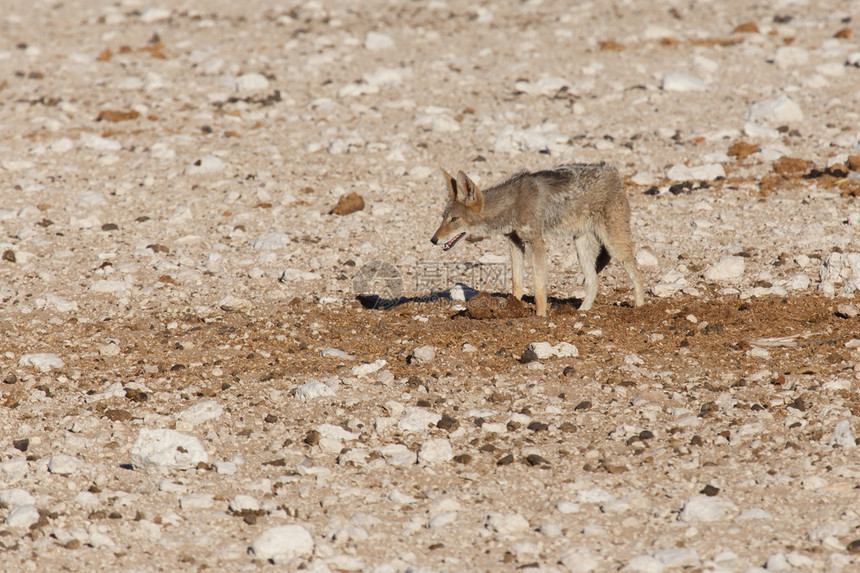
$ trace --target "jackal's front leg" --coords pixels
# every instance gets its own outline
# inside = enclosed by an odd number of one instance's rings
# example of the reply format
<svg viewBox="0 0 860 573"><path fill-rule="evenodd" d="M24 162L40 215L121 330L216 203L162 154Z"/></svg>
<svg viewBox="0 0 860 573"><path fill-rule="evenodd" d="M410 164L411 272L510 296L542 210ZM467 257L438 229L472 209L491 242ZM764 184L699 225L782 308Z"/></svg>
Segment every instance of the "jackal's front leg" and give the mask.
<svg viewBox="0 0 860 573"><path fill-rule="evenodd" d="M545 241L541 238L530 243L530 249L533 262L533 270L535 286L535 299L537 315L541 317L547 316L547 302L546 281L547 277L546 258L547 257Z"/></svg>
<svg viewBox="0 0 860 573"><path fill-rule="evenodd" d="M515 233L511 233L508 237L510 244L512 272L512 291L515 298L522 299L524 292L523 288L524 276L524 252L525 248L523 243Z"/></svg>

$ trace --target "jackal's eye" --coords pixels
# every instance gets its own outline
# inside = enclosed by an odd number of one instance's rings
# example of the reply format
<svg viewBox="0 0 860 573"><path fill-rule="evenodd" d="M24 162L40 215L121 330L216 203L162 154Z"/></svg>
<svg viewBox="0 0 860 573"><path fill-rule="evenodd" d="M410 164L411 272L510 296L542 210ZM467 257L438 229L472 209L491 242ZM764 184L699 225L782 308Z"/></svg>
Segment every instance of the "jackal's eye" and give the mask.
<svg viewBox="0 0 860 573"><path fill-rule="evenodd" d="M456 222L459 218L460 217L455 216L453 217L451 217L450 222L452 223Z"/></svg>

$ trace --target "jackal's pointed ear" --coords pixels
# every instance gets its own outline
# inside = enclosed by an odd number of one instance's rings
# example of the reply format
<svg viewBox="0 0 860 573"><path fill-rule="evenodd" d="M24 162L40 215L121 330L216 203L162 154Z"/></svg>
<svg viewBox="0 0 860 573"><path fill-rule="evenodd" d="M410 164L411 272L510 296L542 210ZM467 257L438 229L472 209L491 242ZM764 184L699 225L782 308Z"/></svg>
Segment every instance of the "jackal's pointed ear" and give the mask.
<svg viewBox="0 0 860 573"><path fill-rule="evenodd" d="M441 169L443 175L445 179L450 195L450 200L455 201L458 195L457 190L458 188L456 179L443 169Z"/></svg>
<svg viewBox="0 0 860 573"><path fill-rule="evenodd" d="M474 210L479 211L482 206L483 198L481 190L463 171L459 171L457 178L460 200Z"/></svg>

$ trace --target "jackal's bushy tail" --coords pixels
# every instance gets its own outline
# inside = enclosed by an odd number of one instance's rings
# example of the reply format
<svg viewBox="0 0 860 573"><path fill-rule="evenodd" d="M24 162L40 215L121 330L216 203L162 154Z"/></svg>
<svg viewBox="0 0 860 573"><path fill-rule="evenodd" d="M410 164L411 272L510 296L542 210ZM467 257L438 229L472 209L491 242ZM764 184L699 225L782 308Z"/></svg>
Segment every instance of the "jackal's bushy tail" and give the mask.
<svg viewBox="0 0 860 573"><path fill-rule="evenodd" d="M601 244L599 253L595 261L595 271L599 273L608 265L611 260L611 256L605 245Z"/></svg>

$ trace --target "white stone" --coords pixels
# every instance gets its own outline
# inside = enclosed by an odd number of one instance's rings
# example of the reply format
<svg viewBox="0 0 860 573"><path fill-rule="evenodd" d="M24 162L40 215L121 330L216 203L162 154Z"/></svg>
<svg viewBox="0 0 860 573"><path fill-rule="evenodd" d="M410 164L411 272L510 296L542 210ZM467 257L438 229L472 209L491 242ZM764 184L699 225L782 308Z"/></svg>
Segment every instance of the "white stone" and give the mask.
<svg viewBox="0 0 860 573"><path fill-rule="evenodd" d="M860 311L853 305L845 303L837 304L836 311L840 316L850 318L854 318L860 315Z"/></svg>
<svg viewBox="0 0 860 573"><path fill-rule="evenodd" d="M792 551L785 556L788 562L791 566L800 570L812 570L814 563L813 559L796 551Z"/></svg>
<svg viewBox="0 0 860 573"><path fill-rule="evenodd" d="M803 290L808 289L811 283L811 280L809 276L805 274L800 273L792 276L786 281L786 289L791 291L796 290Z"/></svg>
<svg viewBox="0 0 860 573"><path fill-rule="evenodd" d="M323 396L334 396L335 392L326 384L320 381L311 381L295 389L295 398L303 402L307 402Z"/></svg>
<svg viewBox="0 0 860 573"><path fill-rule="evenodd" d="M431 518L428 524L428 528L439 528L450 524L456 522L457 518L457 511L449 511L440 513Z"/></svg>
<svg viewBox="0 0 860 573"><path fill-rule="evenodd" d="M708 84L694 76L687 74L675 72L671 72L665 74L662 80L662 89L665 91L682 92L695 91L704 91L708 90Z"/></svg>
<svg viewBox="0 0 860 573"><path fill-rule="evenodd" d="M212 155L205 155L191 164L185 167L184 174L189 175L211 174L219 172L223 170L225 166L224 162L216 156Z"/></svg>
<svg viewBox="0 0 860 573"><path fill-rule="evenodd" d="M782 94L777 98L756 103L751 105L745 117L745 120L757 123L772 124L782 124L803 121L804 115L800 107L786 95Z"/></svg>
<svg viewBox="0 0 860 573"><path fill-rule="evenodd" d="M553 347L547 342L533 342L528 345L526 351L528 354L524 353L523 358L525 360L544 360L554 356Z"/></svg>
<svg viewBox="0 0 860 573"><path fill-rule="evenodd" d="M490 433L503 434L507 432L507 427L505 423L501 422L492 423L490 422L485 422L481 427L482 432Z"/></svg>
<svg viewBox="0 0 860 573"><path fill-rule="evenodd" d="M99 347L99 354L102 356L116 356L120 354L121 350L118 344L114 341L110 341L110 342L106 344Z"/></svg>
<svg viewBox="0 0 860 573"><path fill-rule="evenodd" d="M80 491L75 497L75 503L83 507L87 508L98 507L99 503L99 498L96 494L85 491Z"/></svg>
<svg viewBox="0 0 860 573"><path fill-rule="evenodd" d="M428 440L423 443L419 451L418 456L419 463L426 465L432 465L446 462L451 460L454 456L452 447L448 439L441 438Z"/></svg>
<svg viewBox="0 0 860 573"><path fill-rule="evenodd" d="M768 520L772 520L773 518L772 514L760 508L752 508L740 514L737 518L739 520L750 520L755 519Z"/></svg>
<svg viewBox="0 0 860 573"><path fill-rule="evenodd" d="M102 137L94 134L85 135L81 135L81 138L84 142L84 147L99 151L118 151L122 149L122 145L119 141Z"/></svg>
<svg viewBox="0 0 860 573"><path fill-rule="evenodd" d="M534 125L524 130L518 129L511 125L507 125L497 132L492 149L497 152L516 154L523 152L557 151L561 152L567 144L561 142L554 125L550 124Z"/></svg>
<svg viewBox="0 0 860 573"><path fill-rule="evenodd" d="M558 561L567 568L570 573L592 573L600 569L600 563L596 557L592 555L590 551L584 547L576 547L567 549L560 557Z"/></svg>
<svg viewBox="0 0 860 573"><path fill-rule="evenodd" d="M662 573L666 567L655 557L648 555L642 555L632 558L621 570L622 572L641 573Z"/></svg>
<svg viewBox="0 0 860 573"><path fill-rule="evenodd" d="M282 249L291 243L291 239L286 233L278 232L269 232L259 236L251 242L251 247L257 250L268 251L278 250Z"/></svg>
<svg viewBox="0 0 860 573"><path fill-rule="evenodd" d="M532 562L538 559L542 549L542 544L538 544L530 542L520 542L512 545L509 549L509 553L515 556L517 562L522 563Z"/></svg>
<svg viewBox="0 0 860 573"><path fill-rule="evenodd" d="M725 516L725 509L721 503L714 498L702 495L689 498L684 504L679 516L679 520L688 523L717 521Z"/></svg>
<svg viewBox="0 0 860 573"><path fill-rule="evenodd" d="M837 423L830 438L829 444L841 446L843 449L850 450L856 447L855 437L852 431L850 420L842 420Z"/></svg>
<svg viewBox="0 0 860 573"><path fill-rule="evenodd" d="M126 393L124 386L121 382L115 382L110 384L104 392L94 394L86 396L85 400L87 403L91 403L106 399L120 397L125 397Z"/></svg>
<svg viewBox="0 0 860 573"><path fill-rule="evenodd" d="M424 364L432 362L436 356L436 350L433 346L425 345L426 346L416 347L412 354L413 360L419 364Z"/></svg>
<svg viewBox="0 0 860 573"><path fill-rule="evenodd" d="M114 549L116 546L115 542L106 534L98 530L95 525L91 525L87 531L88 535L86 544L94 548L103 548Z"/></svg>
<svg viewBox="0 0 860 573"><path fill-rule="evenodd" d="M854 528L854 523L843 521L833 521L824 523L812 531L807 536L808 540L814 542L823 542L830 538L841 538L847 536Z"/></svg>
<svg viewBox="0 0 860 573"><path fill-rule="evenodd" d="M699 567L700 563L698 554L696 550L691 548L672 547L670 548L659 550L654 553L654 557L660 561L666 567L679 569Z"/></svg>
<svg viewBox="0 0 860 573"><path fill-rule="evenodd" d="M797 46L780 46L776 51L771 60L773 64L782 69L795 68L805 65L809 60L809 52L804 48Z"/></svg>
<svg viewBox="0 0 860 573"><path fill-rule="evenodd" d="M185 470L195 468L200 462L208 463L209 456L197 438L169 429L151 429L143 428L130 452L131 464L134 468L148 472L155 472L171 470Z"/></svg>
<svg viewBox="0 0 860 573"><path fill-rule="evenodd" d="M70 138L64 137L53 142L50 147L51 151L58 153L64 153L69 151L74 148L74 143Z"/></svg>
<svg viewBox="0 0 860 573"><path fill-rule="evenodd" d="M144 87L144 82L140 77L129 76L119 80L114 84L116 89L126 91L130 91L139 90Z"/></svg>
<svg viewBox="0 0 860 573"><path fill-rule="evenodd" d="M177 420L184 422L193 426L218 418L223 414L224 410L222 406L216 401L212 400L207 400L194 405L184 410L176 415Z"/></svg>
<svg viewBox="0 0 860 573"><path fill-rule="evenodd" d="M336 348L326 348L321 351L322 357L327 358L335 358L341 360L355 360L355 357L344 351L340 349Z"/></svg>
<svg viewBox="0 0 860 573"><path fill-rule="evenodd" d="M619 515L625 513L630 510L631 506L627 501L615 499L613 498L602 504L600 508L603 513L609 515Z"/></svg>
<svg viewBox="0 0 860 573"><path fill-rule="evenodd" d="M571 357L578 357L579 354L578 349L575 345L565 342L560 342L553 347L553 351L556 357L562 358Z"/></svg>
<svg viewBox="0 0 860 573"><path fill-rule="evenodd" d="M416 118L415 125L428 131L439 133L452 133L457 132L461 129L459 123L453 118L442 113L435 113L426 115Z"/></svg>
<svg viewBox="0 0 860 573"><path fill-rule="evenodd" d="M20 529L26 529L39 521L40 516L37 508L33 505L21 505L12 509L7 516L5 521L5 525L11 528Z"/></svg>
<svg viewBox="0 0 860 573"><path fill-rule="evenodd" d="M58 355L51 353L35 353L33 354L26 354L21 356L18 362L19 366L31 366L36 368L41 372L47 372L54 368L61 368L66 365Z"/></svg>
<svg viewBox="0 0 860 573"><path fill-rule="evenodd" d="M295 268L289 268L282 271L279 277L279 282L284 282L302 280L317 280L322 278L320 274Z"/></svg>
<svg viewBox="0 0 860 573"><path fill-rule="evenodd" d="M633 366L640 366L645 364L644 360L636 354L629 354L624 357L625 364Z"/></svg>
<svg viewBox="0 0 860 573"><path fill-rule="evenodd" d="M95 280L90 286L88 290L95 293L116 294L121 294L125 293L129 290L129 286L125 282L118 280Z"/></svg>
<svg viewBox="0 0 860 573"><path fill-rule="evenodd" d="M580 507L577 503L569 501L560 501L556 503L556 508L560 513L565 514L569 514L576 513L580 511Z"/></svg>
<svg viewBox="0 0 860 573"><path fill-rule="evenodd" d="M554 522L544 522L538 529L541 534L547 537L559 537L565 534L562 528L558 523Z"/></svg>
<svg viewBox="0 0 860 573"><path fill-rule="evenodd" d="M364 43L365 48L371 51L380 51L390 49L394 47L394 40L389 36L382 33L372 31L367 33Z"/></svg>
<svg viewBox="0 0 860 573"><path fill-rule="evenodd" d="M233 475L238 471L238 467L236 463L228 461L218 461L213 463L217 473L223 475Z"/></svg>
<svg viewBox="0 0 860 573"><path fill-rule="evenodd" d="M593 488L585 489L581 490L576 493L577 500L581 503L603 504L614 498L609 492L602 488L595 487Z"/></svg>
<svg viewBox="0 0 860 573"><path fill-rule="evenodd" d="M704 274L704 279L715 282L736 282L742 277L745 270L745 261L743 257L735 256L726 256L721 258L718 262L708 268Z"/></svg>
<svg viewBox="0 0 860 573"><path fill-rule="evenodd" d="M350 555L344 554L338 554L325 560L325 565L321 567L317 565L316 560L308 567L308 571L318 571L322 573L330 571L339 573L342 572L346 573L351 572L360 573L366 570L364 563L359 559Z"/></svg>
<svg viewBox="0 0 860 573"><path fill-rule="evenodd" d="M254 539L251 549L256 557L265 561L271 560L277 564L286 563L293 559L311 555L314 549L314 542L310 533L300 525L291 524L274 527L266 530Z"/></svg>
<svg viewBox="0 0 860 573"><path fill-rule="evenodd" d="M183 494L188 491L188 487L183 483L175 480L169 479L161 479L156 482L156 486L158 489L160 491L172 493L179 493Z"/></svg>
<svg viewBox="0 0 860 573"><path fill-rule="evenodd" d="M441 415L424 409L419 407L406 407L403 416L397 425L398 429L404 432L413 432L418 433L427 431L428 427L434 426L441 419Z"/></svg>
<svg viewBox="0 0 860 573"><path fill-rule="evenodd" d="M392 444L379 449L380 453L389 465L397 467L402 467L414 465L417 461L417 454L408 449L408 447L402 444Z"/></svg>
<svg viewBox="0 0 860 573"><path fill-rule="evenodd" d="M375 70L371 73L362 76L365 83L371 86L379 87L397 85L402 83L405 75L408 73L408 69L400 68L395 69L382 67Z"/></svg>
<svg viewBox="0 0 860 573"><path fill-rule="evenodd" d="M809 476L801 480L801 484L804 490L808 490L813 491L821 489L828 485L828 481L820 476Z"/></svg>
<svg viewBox="0 0 860 573"><path fill-rule="evenodd" d="M375 94L379 92L379 87L365 83L352 83L344 86L339 90L337 94L339 98L345 98L371 94ZM335 139L329 147L329 152L333 154L343 153L347 150L340 147L346 144L340 139Z"/></svg>
<svg viewBox="0 0 860 573"><path fill-rule="evenodd" d="M32 162L24 160L17 161L15 160L5 160L0 163L0 167L8 171L21 171L31 169L34 165Z"/></svg>
<svg viewBox="0 0 860 573"><path fill-rule="evenodd" d="M260 502L252 496L240 494L234 497L229 503L229 509L234 512L251 511L257 511L261 509Z"/></svg>
<svg viewBox="0 0 860 573"><path fill-rule="evenodd" d="M319 434L321 438L326 438L340 441L345 440L349 441L358 439L360 435L349 431L340 426L325 423L315 427L315 429Z"/></svg>
<svg viewBox="0 0 860 573"><path fill-rule="evenodd" d="M387 495L387 499L392 502L399 505L408 505L414 503L418 501L417 499L401 492L395 488Z"/></svg>
<svg viewBox="0 0 860 573"><path fill-rule="evenodd" d="M26 505L35 505L35 497L25 490L17 488L10 489L0 492L0 502L11 508Z"/></svg>
<svg viewBox="0 0 860 573"><path fill-rule="evenodd" d="M247 73L236 78L236 91L245 92L268 90L270 84L268 79L263 74L257 73Z"/></svg>
<svg viewBox="0 0 860 573"><path fill-rule="evenodd" d="M352 368L350 372L351 375L360 378L376 372L380 370L387 365L387 360L379 359L372 363L358 365Z"/></svg>
<svg viewBox="0 0 860 573"><path fill-rule="evenodd" d="M743 133L751 138L769 140L777 140L781 135L778 130L770 127L760 125L750 121L744 122ZM779 157L775 157L770 159L771 160L777 159ZM762 156L763 159L767 157Z"/></svg>
<svg viewBox="0 0 860 573"><path fill-rule="evenodd" d="M845 65L840 62L827 62L816 66L816 71L823 76L832 77L840 77L845 75Z"/></svg>
<svg viewBox="0 0 860 573"><path fill-rule="evenodd" d="M779 552L772 555L768 558L765 566L768 572L773 571L791 571L792 569L784 553Z"/></svg>
<svg viewBox="0 0 860 573"><path fill-rule="evenodd" d="M639 249L635 255L635 259L637 263L640 267L653 268L658 266L658 259L650 250L646 249Z"/></svg>
<svg viewBox="0 0 860 573"><path fill-rule="evenodd" d="M151 7L144 10L140 15L140 20L145 23L151 23L165 20L170 18L171 14L171 10L165 8Z"/></svg>
<svg viewBox="0 0 860 573"><path fill-rule="evenodd" d="M184 496L179 499L180 507L184 510L192 510L209 509L214 506L214 496L211 494L193 493Z"/></svg>
<svg viewBox="0 0 860 573"><path fill-rule="evenodd" d="M690 167L683 164L677 164L668 170L666 175L670 180L677 181L688 181L692 180L701 181L711 181L726 176L725 171L722 165L718 163L711 163L698 166Z"/></svg>
<svg viewBox="0 0 860 573"><path fill-rule="evenodd" d="M643 33L643 39L648 40L661 40L664 38L671 38L676 36L677 32L663 26L652 24L646 27Z"/></svg>
<svg viewBox="0 0 860 573"><path fill-rule="evenodd" d="M29 468L27 461L23 456L17 456L0 463L0 479L8 484L13 484L21 480L27 475Z"/></svg>
<svg viewBox="0 0 860 573"><path fill-rule="evenodd" d="M52 474L61 475L69 475L75 472L83 463L80 459L64 454L56 454L50 457L48 464L48 469Z"/></svg>
<svg viewBox="0 0 860 573"><path fill-rule="evenodd" d="M563 78L550 76L544 76L534 83L527 81L517 81L515 84L515 89L520 92L531 95L556 96L562 89L571 87L571 83L567 80Z"/></svg>
<svg viewBox="0 0 860 573"><path fill-rule="evenodd" d="M513 535L526 532L530 527L528 520L520 514L516 513L506 514L493 512L488 515L486 525L488 529L503 535Z"/></svg>

